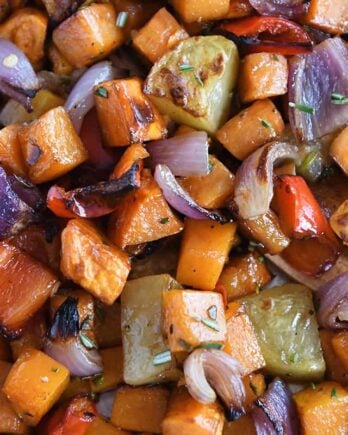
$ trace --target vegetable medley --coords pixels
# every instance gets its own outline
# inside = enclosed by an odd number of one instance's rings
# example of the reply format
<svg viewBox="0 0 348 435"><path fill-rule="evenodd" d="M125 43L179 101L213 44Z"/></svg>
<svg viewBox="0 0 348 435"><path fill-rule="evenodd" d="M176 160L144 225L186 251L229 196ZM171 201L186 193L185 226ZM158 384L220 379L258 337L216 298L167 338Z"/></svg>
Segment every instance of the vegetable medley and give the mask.
<svg viewBox="0 0 348 435"><path fill-rule="evenodd" d="M348 431L348 0L45 0L0 0L0 433L56 435L126 435L130 433L176 435L345 435Z"/></svg>

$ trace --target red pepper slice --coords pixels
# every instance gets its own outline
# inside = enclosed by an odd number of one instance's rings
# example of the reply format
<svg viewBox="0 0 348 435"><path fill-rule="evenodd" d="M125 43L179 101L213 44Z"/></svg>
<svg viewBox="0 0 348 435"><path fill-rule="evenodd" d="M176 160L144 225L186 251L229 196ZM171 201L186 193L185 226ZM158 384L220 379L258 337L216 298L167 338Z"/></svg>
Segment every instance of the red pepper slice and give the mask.
<svg viewBox="0 0 348 435"><path fill-rule="evenodd" d="M219 28L235 36L235 42L240 42L247 52L269 52L287 55L311 53L313 44L311 39L307 32L299 25L287 19L276 17L269 17L257 16L255 17L250 17L222 24Z"/></svg>

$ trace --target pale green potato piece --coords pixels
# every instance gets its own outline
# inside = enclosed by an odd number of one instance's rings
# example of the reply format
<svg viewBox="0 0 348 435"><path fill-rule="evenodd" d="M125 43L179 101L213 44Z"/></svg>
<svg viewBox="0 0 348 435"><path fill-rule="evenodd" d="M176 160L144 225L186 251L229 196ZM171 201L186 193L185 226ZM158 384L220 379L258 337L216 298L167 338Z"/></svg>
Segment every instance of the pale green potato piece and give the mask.
<svg viewBox="0 0 348 435"><path fill-rule="evenodd" d="M175 362L170 362L156 367L153 363L153 358L158 353L168 350L168 346L165 343L162 332L162 292L175 288L181 288L183 287L168 274L150 276L128 281L121 295L121 315L122 337L124 357L124 379L127 384L132 385L141 385L156 382L162 382L177 380L181 374L179 370L175 368Z"/></svg>
<svg viewBox="0 0 348 435"><path fill-rule="evenodd" d="M318 326L312 299L312 293L308 288L297 284L288 284L283 286L262 291L258 294L243 299L246 305L246 310L250 317L258 337L262 352L266 362L266 371L273 375L278 375L293 381L318 381L324 376L325 366L318 331Z"/></svg>
<svg viewBox="0 0 348 435"><path fill-rule="evenodd" d="M212 35L214 36L201 36L188 38L182 42L173 50L164 55L152 68L144 84L144 93L148 95L161 112L180 124L184 124L199 130L204 130L213 135L227 119L231 107L232 93L237 78L239 63L239 57L236 45L231 41L222 36Z"/></svg>

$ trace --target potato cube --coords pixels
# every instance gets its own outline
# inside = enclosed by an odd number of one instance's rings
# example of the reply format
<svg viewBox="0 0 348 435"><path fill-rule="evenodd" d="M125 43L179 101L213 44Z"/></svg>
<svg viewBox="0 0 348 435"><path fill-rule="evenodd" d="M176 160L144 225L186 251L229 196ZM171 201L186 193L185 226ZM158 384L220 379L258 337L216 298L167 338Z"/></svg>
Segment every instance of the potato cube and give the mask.
<svg viewBox="0 0 348 435"><path fill-rule="evenodd" d="M168 338L169 345L171 352L180 352L194 348L204 344L213 343L224 344L226 337L226 324L223 301L221 294L215 292L188 290L173 290L163 293L163 305L165 332Z"/></svg>
<svg viewBox="0 0 348 435"><path fill-rule="evenodd" d="M170 1L174 8L178 13L184 22L188 23L217 20L221 19L227 16L228 12L229 12L230 0L207 0L203 2L199 0L172 0Z"/></svg>
<svg viewBox="0 0 348 435"><path fill-rule="evenodd" d="M109 305L113 303L120 294L124 286L130 270L130 265L128 255L115 246L112 245L92 223L82 219L74 219L69 221L62 234L62 244L61 267L63 274L81 286L103 302Z"/></svg>
<svg viewBox="0 0 348 435"><path fill-rule="evenodd" d="M50 110L35 121L19 130L18 136L27 166L29 177L33 183L37 184L46 182L59 177L70 171L88 158L88 154L74 128L69 116L62 106Z"/></svg>
<svg viewBox="0 0 348 435"><path fill-rule="evenodd" d="M98 393L112 389L117 387L123 380L123 353L122 346L99 350L102 359L103 371L102 375L91 379L91 391L94 393Z"/></svg>
<svg viewBox="0 0 348 435"><path fill-rule="evenodd" d="M54 404L59 398L69 383L69 371L62 365L41 351L31 349L21 354L21 355L13 365L5 381L3 391L13 406L24 422L31 426L35 426Z"/></svg>
<svg viewBox="0 0 348 435"><path fill-rule="evenodd" d="M124 36L122 28L116 26L116 14L112 4L95 4L82 8L61 23L53 32L53 41L58 49L71 65L78 69L89 65L107 56L124 42Z"/></svg>
<svg viewBox="0 0 348 435"><path fill-rule="evenodd" d="M18 132L21 127L19 124L12 124L0 130L0 161L1 165L6 169L4 170L9 170L16 174L16 175L25 176L27 171L24 160L20 143L17 136Z"/></svg>

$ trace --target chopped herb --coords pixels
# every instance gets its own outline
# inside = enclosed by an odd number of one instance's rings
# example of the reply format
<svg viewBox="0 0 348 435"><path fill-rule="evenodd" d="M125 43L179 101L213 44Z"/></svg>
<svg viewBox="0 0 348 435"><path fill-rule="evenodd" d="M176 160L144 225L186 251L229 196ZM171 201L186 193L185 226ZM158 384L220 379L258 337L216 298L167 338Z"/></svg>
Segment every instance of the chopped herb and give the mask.
<svg viewBox="0 0 348 435"><path fill-rule="evenodd" d="M250 381L249 385L251 389L255 395L255 396L259 396L258 395L257 387L251 382Z"/></svg>
<svg viewBox="0 0 348 435"><path fill-rule="evenodd" d="M79 333L79 337L81 341L81 342L87 349L91 349L95 348L96 349L97 347L95 343L87 336L81 332Z"/></svg>
<svg viewBox="0 0 348 435"><path fill-rule="evenodd" d="M171 353L168 349L167 351L164 351L155 355L153 359L153 365L155 365L156 366L165 364L171 361L172 359Z"/></svg>
<svg viewBox="0 0 348 435"><path fill-rule="evenodd" d="M192 71L193 71L194 68L191 65L187 64L182 64L179 66L179 70L183 72Z"/></svg>
<svg viewBox="0 0 348 435"><path fill-rule="evenodd" d="M278 61L279 61L279 57L275 54L272 55L273 60Z"/></svg>
<svg viewBox="0 0 348 435"><path fill-rule="evenodd" d="M102 372L101 374L97 374L99 375L94 376L93 380L93 384L97 386L101 386L104 382L104 376Z"/></svg>
<svg viewBox="0 0 348 435"><path fill-rule="evenodd" d="M331 391L331 397L334 398L332 397L337 398L338 396L338 394L336 388L333 388Z"/></svg>
<svg viewBox="0 0 348 435"><path fill-rule="evenodd" d="M260 243L253 241L249 241L248 250L250 252L256 251L254 250L256 249L264 249L264 245L261 243Z"/></svg>
<svg viewBox="0 0 348 435"><path fill-rule="evenodd" d="M164 217L160 219L160 223L163 224L167 224L169 221L169 217Z"/></svg>
<svg viewBox="0 0 348 435"><path fill-rule="evenodd" d="M101 86L100 88L99 86L95 92L95 96L96 95L103 98L108 98L108 92L106 88L105 90L105 88Z"/></svg>
<svg viewBox="0 0 348 435"><path fill-rule="evenodd" d="M258 259L260 263L264 264L265 262L265 258L263 256L259 256Z"/></svg>
<svg viewBox="0 0 348 435"><path fill-rule="evenodd" d="M314 390L316 389L316 384L312 382L311 381L311 385L310 383L312 390Z"/></svg>
<svg viewBox="0 0 348 435"><path fill-rule="evenodd" d="M118 14L116 21L116 26L122 28L124 27L128 19L128 12L122 11Z"/></svg>
<svg viewBox="0 0 348 435"><path fill-rule="evenodd" d="M191 348L190 344L186 342L186 341L182 339L178 339L178 343L184 350L189 351L191 350Z"/></svg>
<svg viewBox="0 0 348 435"><path fill-rule="evenodd" d="M296 109L301 111L312 115L315 114L315 110L314 108L303 104L291 102L289 102L289 106Z"/></svg>
<svg viewBox="0 0 348 435"><path fill-rule="evenodd" d="M332 93L331 96L331 102L334 104L339 105L343 105L348 104L348 97L345 96L341 94L337 93Z"/></svg>
<svg viewBox="0 0 348 435"><path fill-rule="evenodd" d="M263 127L264 126L266 128L270 129L272 132L273 134L274 130L272 126L268 121L264 119L260 119L260 121Z"/></svg>
<svg viewBox="0 0 348 435"><path fill-rule="evenodd" d="M90 319L91 321L90 315L87 315L85 319L82 321L81 328L83 330L91 330Z"/></svg>
<svg viewBox="0 0 348 435"><path fill-rule="evenodd" d="M202 87L204 86L204 84L200 76L198 75L200 74L194 73L194 76L198 84Z"/></svg>
<svg viewBox="0 0 348 435"><path fill-rule="evenodd" d="M210 174L213 170L215 166L215 164L210 157L208 162L209 168L209 172Z"/></svg>
<svg viewBox="0 0 348 435"><path fill-rule="evenodd" d="M217 319L217 306L215 305L213 305L209 307L207 311L208 313L209 318L215 320Z"/></svg>
<svg viewBox="0 0 348 435"><path fill-rule="evenodd" d="M205 319L201 319L201 323L203 323L203 324L211 329L215 330L215 331L219 332L219 330L217 322L208 318L203 318Z"/></svg>
<svg viewBox="0 0 348 435"><path fill-rule="evenodd" d="M198 347L200 348L209 349L216 349L220 350L223 346L222 344L218 343L205 343L207 344L202 344Z"/></svg>
<svg viewBox="0 0 348 435"><path fill-rule="evenodd" d="M53 367L52 369L51 367L51 371L55 373L58 373L60 370L61 369L57 367Z"/></svg>
<svg viewBox="0 0 348 435"><path fill-rule="evenodd" d="M290 355L290 362L295 363L299 360L298 354L296 353L294 353Z"/></svg>

